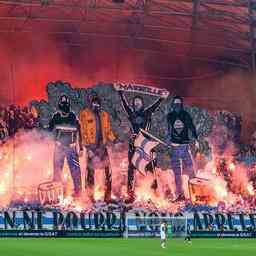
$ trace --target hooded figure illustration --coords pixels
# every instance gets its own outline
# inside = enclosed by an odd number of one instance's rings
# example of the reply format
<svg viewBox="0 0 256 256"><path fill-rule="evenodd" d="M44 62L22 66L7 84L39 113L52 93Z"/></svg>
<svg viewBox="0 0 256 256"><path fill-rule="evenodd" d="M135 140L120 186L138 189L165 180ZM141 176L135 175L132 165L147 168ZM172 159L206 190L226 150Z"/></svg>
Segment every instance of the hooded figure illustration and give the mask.
<svg viewBox="0 0 256 256"><path fill-rule="evenodd" d="M196 130L191 117L189 113L183 109L183 99L177 95L173 100L171 106L171 111L167 114L168 132L168 139L171 143L172 148L171 159L171 166L173 171L175 175L176 188L177 200L185 200L182 184L182 174L187 174L190 179L195 177L192 158L189 145L190 143L189 132L191 132L194 139L197 140L198 138Z"/></svg>
<svg viewBox="0 0 256 256"><path fill-rule="evenodd" d="M82 150L82 146L80 126L79 122L75 114L71 111L70 102L69 98L65 95L61 95L58 103L59 111L56 112L51 119L49 125L49 131L55 131L55 138L54 163L54 181L62 181L62 172L64 164L66 158L70 170L73 181L74 187L74 196L76 197L80 196L81 190L81 174L79 161L79 157L76 146L78 141L81 152Z"/></svg>
<svg viewBox="0 0 256 256"><path fill-rule="evenodd" d="M101 109L101 100L98 96L94 95L95 96L92 96L90 104L91 104L91 107L94 112L99 112Z"/></svg>
<svg viewBox="0 0 256 256"><path fill-rule="evenodd" d="M189 131L191 132L193 137L197 140L197 133L191 117L189 113L183 109L183 100L181 97L177 96L173 99L171 106L171 110L167 116L168 128L169 133L170 137L172 143L183 144L189 144L190 142L189 135Z"/></svg>
<svg viewBox="0 0 256 256"><path fill-rule="evenodd" d="M157 110L164 98L160 98L156 100L153 104L145 108L144 102L143 98L139 96L135 96L132 101L132 106L129 105L122 91L119 91L119 93L123 107L128 117L128 119L131 125L131 131L132 135L129 141L128 160L129 164L128 165L128 178L127 191L129 196L128 201L130 202L134 201L135 197L135 191L134 178L136 169L132 163L132 158L135 152L134 141L136 137L140 131L140 129L145 129L143 130L149 131L151 127L151 121L153 113Z"/></svg>
<svg viewBox="0 0 256 256"><path fill-rule="evenodd" d="M70 102L69 98L65 95L62 95L59 99L58 106L60 110L63 114L68 114L70 111Z"/></svg>
<svg viewBox="0 0 256 256"><path fill-rule="evenodd" d="M112 142L116 143L117 139L112 129L111 122L110 114L102 109L101 99L96 95L92 95L90 99L90 106L86 108L81 111L79 119L81 124L81 130L83 145L86 149L87 154L86 155L87 168L86 183L87 190L92 201L95 201L94 195L95 177L95 169L104 169L105 177L105 196L104 201L109 202L113 199L111 198L112 188L112 173L110 161L108 152L107 147L107 142Z"/></svg>

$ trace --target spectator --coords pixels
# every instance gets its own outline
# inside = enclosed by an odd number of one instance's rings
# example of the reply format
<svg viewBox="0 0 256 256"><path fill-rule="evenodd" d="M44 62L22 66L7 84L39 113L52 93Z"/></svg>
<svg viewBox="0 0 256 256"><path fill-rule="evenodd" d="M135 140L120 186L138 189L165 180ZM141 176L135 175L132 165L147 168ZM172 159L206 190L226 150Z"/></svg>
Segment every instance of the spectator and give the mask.
<svg viewBox="0 0 256 256"><path fill-rule="evenodd" d="M9 113L8 114L8 122L9 134L11 137L14 136L15 132L16 133L18 129L18 123L17 116L15 116L15 113L13 109L10 109Z"/></svg>
<svg viewBox="0 0 256 256"><path fill-rule="evenodd" d="M26 129L24 130L32 129L36 127L37 127L38 120L38 116L34 114L30 108L26 106L22 108L18 106L13 105L7 106L5 107L0 105L0 141L2 141L8 137L9 135L10 137L14 136L19 129Z"/></svg>
<svg viewBox="0 0 256 256"><path fill-rule="evenodd" d="M0 141L4 141L8 136L8 128L6 123L2 117L0 115Z"/></svg>

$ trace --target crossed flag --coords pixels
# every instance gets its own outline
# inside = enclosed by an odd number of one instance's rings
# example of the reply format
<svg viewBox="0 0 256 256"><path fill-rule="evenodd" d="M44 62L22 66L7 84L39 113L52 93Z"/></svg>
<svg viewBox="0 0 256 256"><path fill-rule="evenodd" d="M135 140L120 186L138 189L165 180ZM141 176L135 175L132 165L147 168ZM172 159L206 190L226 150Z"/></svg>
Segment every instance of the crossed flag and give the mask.
<svg viewBox="0 0 256 256"><path fill-rule="evenodd" d="M163 145L168 146L167 144L162 141L146 131L142 129L140 129L140 131L134 142L135 152L132 158L132 162L134 166L138 171L144 175L144 173L148 164L155 160L155 156L152 152L152 151L156 146L160 144L165 144Z"/></svg>

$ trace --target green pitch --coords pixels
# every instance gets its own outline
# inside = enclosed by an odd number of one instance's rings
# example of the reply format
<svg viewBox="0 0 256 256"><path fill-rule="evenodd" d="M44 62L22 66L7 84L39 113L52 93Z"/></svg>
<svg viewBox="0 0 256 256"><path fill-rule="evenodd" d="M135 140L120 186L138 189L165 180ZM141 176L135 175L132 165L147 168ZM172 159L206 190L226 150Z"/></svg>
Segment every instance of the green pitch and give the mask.
<svg viewBox="0 0 256 256"><path fill-rule="evenodd" d="M194 239L192 244L184 244L183 240L169 240L166 249L160 248L160 243L159 239L77 239L67 239L61 238L55 239L51 238L39 239L25 239L0 239L0 255L7 256L91 256L159 256L163 255L174 256L238 256L251 256L256 255L256 240L252 239Z"/></svg>

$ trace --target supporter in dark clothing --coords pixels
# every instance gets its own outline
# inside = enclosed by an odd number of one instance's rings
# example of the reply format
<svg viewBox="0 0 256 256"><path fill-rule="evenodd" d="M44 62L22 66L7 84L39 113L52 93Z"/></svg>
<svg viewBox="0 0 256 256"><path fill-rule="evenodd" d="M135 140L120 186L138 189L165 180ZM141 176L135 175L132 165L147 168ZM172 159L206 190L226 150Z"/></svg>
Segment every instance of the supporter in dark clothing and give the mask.
<svg viewBox="0 0 256 256"><path fill-rule="evenodd" d="M191 238L191 231L190 226L191 225L187 224L187 233L185 237L184 242L192 243Z"/></svg>
<svg viewBox="0 0 256 256"><path fill-rule="evenodd" d="M25 120L22 112L20 107L17 107L14 111L14 115L15 117L17 130L24 128L24 126Z"/></svg>
<svg viewBox="0 0 256 256"><path fill-rule="evenodd" d="M135 96L133 99L132 106L129 105L125 97L121 91L119 91L120 96L123 107L127 115L131 125L131 129L132 135L129 141L128 160L129 164L128 165L128 188L127 188L129 199L132 202L134 199L134 183L135 169L136 169L132 163L132 158L135 151L134 142L136 137L140 131L140 129L149 130L151 126L151 119L153 114L160 105L164 98L160 98L153 103L153 104L146 108L144 107L144 103L143 98L139 96Z"/></svg>
<svg viewBox="0 0 256 256"><path fill-rule="evenodd" d="M14 105L11 105L6 107L0 106L0 117L5 124L4 126L6 126L7 132L10 137L13 137L19 129L26 129L24 130L32 129L36 127L37 127L38 121L38 116L35 116L32 112L27 106L25 107L21 110L21 108ZM2 138L4 136L3 132L2 134Z"/></svg>
<svg viewBox="0 0 256 256"><path fill-rule="evenodd" d="M1 116L0 117L0 142L5 140L7 138L8 134L8 130L6 122L5 122Z"/></svg>
<svg viewBox="0 0 256 256"><path fill-rule="evenodd" d="M164 98L160 98L153 103L153 104L146 108L144 108L144 102L143 98L139 96L135 96L133 99L132 107L130 106L129 105L125 97L122 92L123 91L119 91L120 96L121 98L122 104L128 116L128 118L131 124L131 129L132 133L137 135L139 133L140 129L143 129L148 131L151 127L151 119L153 114L160 105Z"/></svg>
<svg viewBox="0 0 256 256"><path fill-rule="evenodd" d="M70 170L73 181L75 194L76 197L80 195L81 191L81 173L79 161L79 156L76 147L77 138L79 141L80 150L82 151L81 135L79 122L74 113L70 109L70 103L68 97L62 94L59 101L59 109L61 110L55 113L50 121L49 126L49 130L51 131L55 130L55 139L56 141L54 155L54 181L61 181L61 175L64 164L64 161L66 157Z"/></svg>
<svg viewBox="0 0 256 256"><path fill-rule="evenodd" d="M189 144L190 142L189 135L189 131L191 131L194 138L197 139L197 133L191 117L189 113L184 110L183 107L182 103L175 103L180 98L176 97L174 100L174 111L170 112L167 117L168 127L169 133L171 137L171 141L174 143L181 144Z"/></svg>
<svg viewBox="0 0 256 256"><path fill-rule="evenodd" d="M182 174L184 173L188 175L190 179L195 176L191 154L189 145L190 141L189 136L189 132L190 130L193 136L197 141L198 136L197 135L196 129L194 125L191 117L188 112L183 109L183 102L182 98L177 96L173 100L172 107L172 111L168 114L167 119L168 125L169 139L171 143L172 148L171 159L171 166L173 171L175 175L176 188L177 200L185 200L184 193L182 186Z"/></svg>
<svg viewBox="0 0 256 256"><path fill-rule="evenodd" d="M15 114L14 110L10 110L8 117L8 123L9 133L10 137L14 136L15 134L18 130L18 123L16 117L15 119Z"/></svg>
<svg viewBox="0 0 256 256"><path fill-rule="evenodd" d="M9 107L6 107L6 108L2 110L2 115L3 119L7 124L8 127L9 115Z"/></svg>

